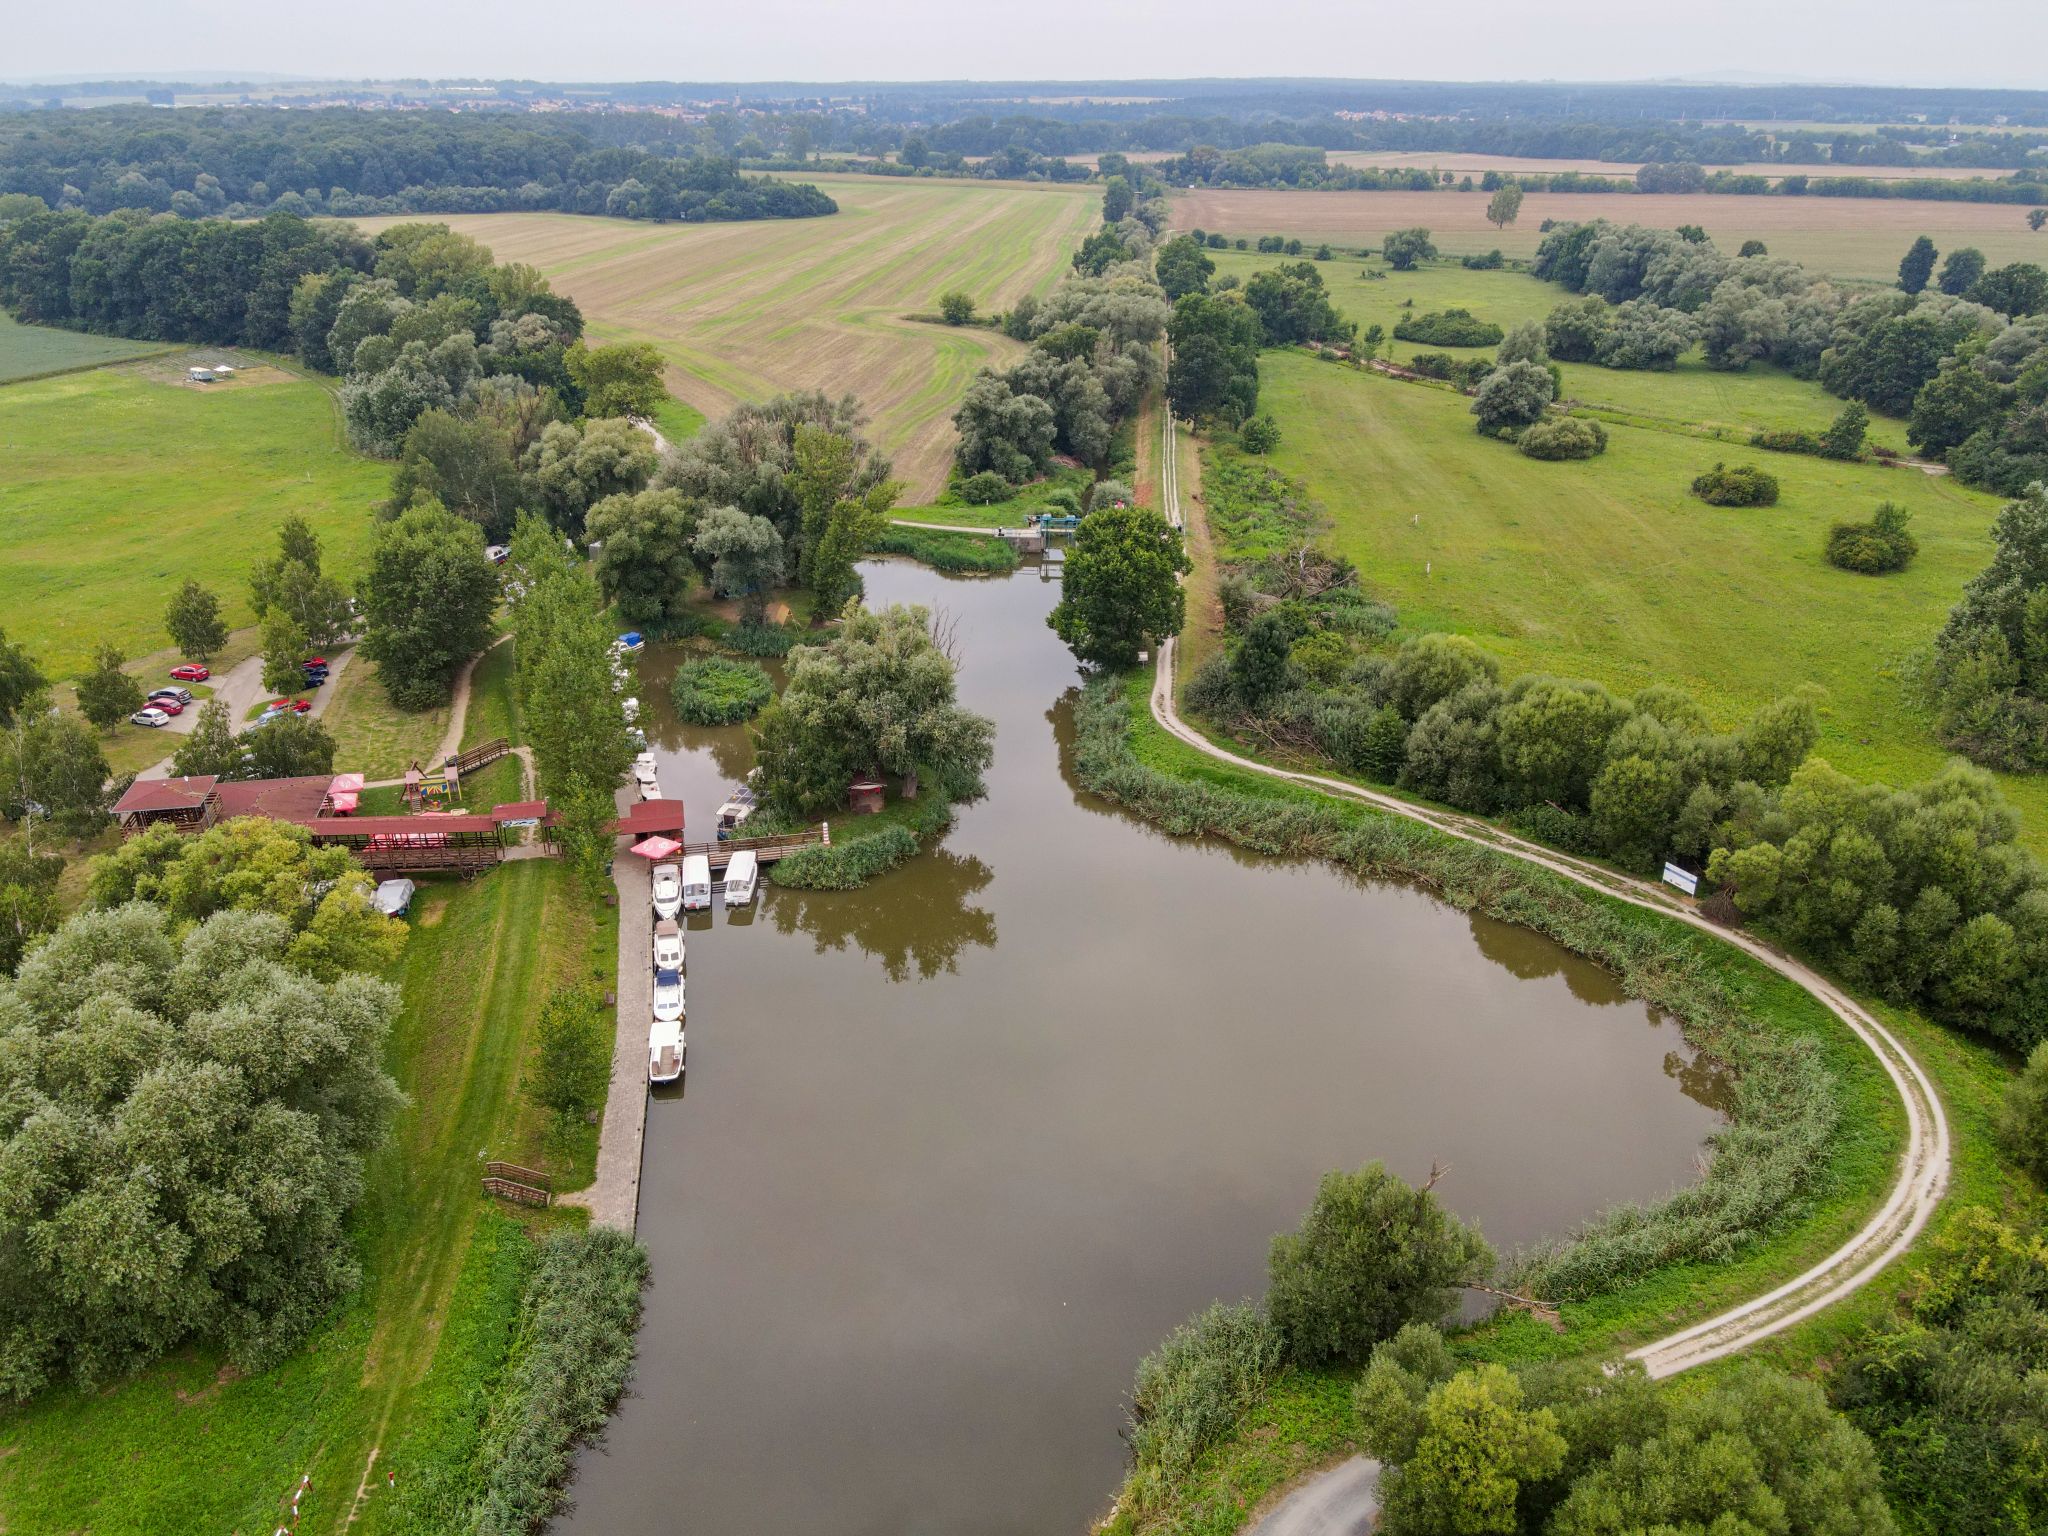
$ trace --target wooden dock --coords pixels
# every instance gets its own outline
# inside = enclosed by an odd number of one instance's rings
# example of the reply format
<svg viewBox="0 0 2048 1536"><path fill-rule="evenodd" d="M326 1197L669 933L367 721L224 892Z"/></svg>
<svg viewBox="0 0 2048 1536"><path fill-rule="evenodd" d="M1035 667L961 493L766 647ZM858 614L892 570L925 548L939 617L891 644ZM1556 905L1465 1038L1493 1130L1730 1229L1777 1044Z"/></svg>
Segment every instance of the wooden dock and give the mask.
<svg viewBox="0 0 2048 1536"><path fill-rule="evenodd" d="M517 1203L545 1208L552 1203L552 1186L550 1176L540 1171L501 1161L486 1162L483 1186L485 1192Z"/></svg>
<svg viewBox="0 0 2048 1536"><path fill-rule="evenodd" d="M685 844L678 858L701 854L707 858L714 873L723 872L734 852L751 849L763 865L773 862L786 855L807 847L831 845L829 822L800 832L770 837L734 839L726 841Z"/></svg>

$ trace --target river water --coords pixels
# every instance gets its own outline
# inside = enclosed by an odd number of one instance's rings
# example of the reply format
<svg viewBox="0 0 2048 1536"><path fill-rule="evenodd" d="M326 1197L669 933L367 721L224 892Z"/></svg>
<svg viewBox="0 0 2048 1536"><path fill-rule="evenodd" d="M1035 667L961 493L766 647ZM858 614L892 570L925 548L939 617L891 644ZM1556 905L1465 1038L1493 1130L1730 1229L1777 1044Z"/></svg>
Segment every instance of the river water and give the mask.
<svg viewBox="0 0 2048 1536"><path fill-rule="evenodd" d="M961 700L999 725L987 798L963 809L942 847L854 894L764 890L758 911L699 915L688 930L689 1064L686 1092L650 1103L638 1225L653 1266L635 1381L602 1446L584 1455L564 1528L580 1533L689 1531L695 1536L1075 1536L1108 1505L1125 1464L1117 1430L1134 1365L1171 1327L1210 1302L1260 1293L1269 1237L1299 1221L1324 1170L1378 1158L1411 1180L1448 1165L1439 1193L1501 1248L1557 1232L1616 1200L1654 1198L1691 1179L1717 1088L1672 1025L1623 997L1607 975L1528 932L1464 915L1415 891L1167 836L1073 789L1061 764L1076 666L1043 621L1059 589L1030 568L1004 579L947 579L913 564L866 566L869 603L920 601L958 620ZM666 793L684 798L692 837L709 837L715 804L748 762L744 733L678 727L666 698L674 657L646 653L639 686Z"/></svg>

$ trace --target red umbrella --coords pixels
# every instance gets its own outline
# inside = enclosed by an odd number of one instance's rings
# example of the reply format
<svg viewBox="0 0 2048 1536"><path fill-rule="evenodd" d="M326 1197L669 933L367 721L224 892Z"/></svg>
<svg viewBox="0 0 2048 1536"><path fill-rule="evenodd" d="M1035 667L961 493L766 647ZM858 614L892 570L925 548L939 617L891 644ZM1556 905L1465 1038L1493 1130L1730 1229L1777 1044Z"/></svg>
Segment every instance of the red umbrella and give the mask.
<svg viewBox="0 0 2048 1536"><path fill-rule="evenodd" d="M683 845L679 842L665 836L651 836L632 846L630 852L652 860L666 858L680 851Z"/></svg>

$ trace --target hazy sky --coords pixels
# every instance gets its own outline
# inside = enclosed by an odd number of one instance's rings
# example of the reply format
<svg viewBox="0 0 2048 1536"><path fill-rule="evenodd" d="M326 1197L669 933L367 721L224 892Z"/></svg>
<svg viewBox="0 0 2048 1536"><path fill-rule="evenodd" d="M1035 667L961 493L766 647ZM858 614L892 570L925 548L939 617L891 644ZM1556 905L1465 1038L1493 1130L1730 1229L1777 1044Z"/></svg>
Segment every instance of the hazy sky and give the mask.
<svg viewBox="0 0 2048 1536"><path fill-rule="evenodd" d="M486 0L458 5L439 0L87 0L53 4L22 0L9 6L0 76L215 77L246 71L346 77L459 76L587 80L895 80L1309 75L1362 78L1515 79L1643 79L1740 73L1746 78L2048 87L2048 0L1689 0L1173 0L1004 0L867 0L838 4L809 0Z"/></svg>

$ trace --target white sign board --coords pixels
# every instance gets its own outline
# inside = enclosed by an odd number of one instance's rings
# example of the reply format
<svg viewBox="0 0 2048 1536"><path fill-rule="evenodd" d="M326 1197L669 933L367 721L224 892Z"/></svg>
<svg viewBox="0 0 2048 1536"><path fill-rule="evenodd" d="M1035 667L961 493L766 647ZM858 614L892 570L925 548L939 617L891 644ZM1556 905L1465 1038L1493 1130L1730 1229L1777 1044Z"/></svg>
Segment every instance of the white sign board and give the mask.
<svg viewBox="0 0 2048 1536"><path fill-rule="evenodd" d="M1675 887L1690 896L1697 894L1698 876L1674 864L1668 862L1664 865L1662 877L1663 881Z"/></svg>
<svg viewBox="0 0 2048 1536"><path fill-rule="evenodd" d="M541 821L536 817L509 819L499 822L498 825L503 828L522 828L538 826Z"/></svg>

